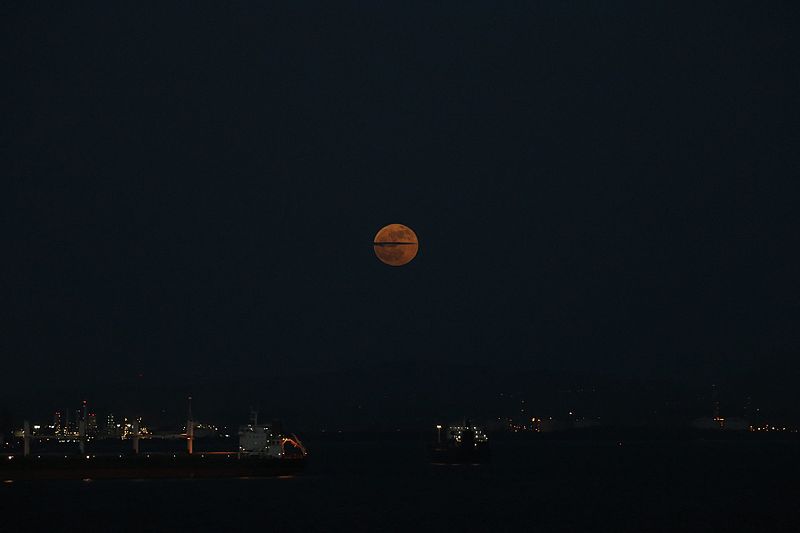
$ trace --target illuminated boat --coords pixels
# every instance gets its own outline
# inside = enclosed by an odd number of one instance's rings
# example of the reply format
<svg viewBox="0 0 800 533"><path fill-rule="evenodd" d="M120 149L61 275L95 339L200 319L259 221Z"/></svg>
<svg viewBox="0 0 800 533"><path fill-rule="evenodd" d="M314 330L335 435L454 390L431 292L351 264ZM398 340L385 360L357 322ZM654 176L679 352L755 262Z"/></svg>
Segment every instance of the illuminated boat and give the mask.
<svg viewBox="0 0 800 533"><path fill-rule="evenodd" d="M490 458L489 440L486 432L482 427L471 424L467 419L463 424L450 426L444 429L440 424L436 426L436 440L429 446L432 463L451 464L476 464L488 462Z"/></svg>
<svg viewBox="0 0 800 533"><path fill-rule="evenodd" d="M304 468L307 460L307 450L296 435L282 433L274 425L259 425L255 414L251 423L240 427L238 450L194 451L193 422L187 425L187 450L183 452L139 452L139 439L134 436L132 448L124 453L93 453L84 446L80 454L13 454L2 457L0 461L0 481L10 481L32 479L100 479L258 477L285 476L296 474ZM29 451L29 442L25 443L25 451Z"/></svg>

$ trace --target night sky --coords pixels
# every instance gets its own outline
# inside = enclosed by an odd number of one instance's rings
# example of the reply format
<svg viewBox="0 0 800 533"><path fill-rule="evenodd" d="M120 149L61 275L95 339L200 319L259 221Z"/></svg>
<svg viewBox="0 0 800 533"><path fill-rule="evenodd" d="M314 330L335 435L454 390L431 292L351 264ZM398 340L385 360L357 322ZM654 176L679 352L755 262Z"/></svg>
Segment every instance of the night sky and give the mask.
<svg viewBox="0 0 800 533"><path fill-rule="evenodd" d="M718 382L773 409L797 409L800 341L800 254L797 247L798 114L797 19L791 3L553 2L407 4L376 2L255 2L227 6L192 1L173 9L98 2L94 5L3 6L2 211L1 400L13 413L47 412L87 397L97 406L150 410L154 404L182 406L186 394L194 394L207 413L243 413L254 402L272 414L333 424L358 419L358 409L373 413L462 414L458 394L490 402L511 382L517 393L576 383L666 383L701 391ZM370 242L379 228L390 223L405 223L419 236L419 255L406 267L392 268L377 261Z"/></svg>

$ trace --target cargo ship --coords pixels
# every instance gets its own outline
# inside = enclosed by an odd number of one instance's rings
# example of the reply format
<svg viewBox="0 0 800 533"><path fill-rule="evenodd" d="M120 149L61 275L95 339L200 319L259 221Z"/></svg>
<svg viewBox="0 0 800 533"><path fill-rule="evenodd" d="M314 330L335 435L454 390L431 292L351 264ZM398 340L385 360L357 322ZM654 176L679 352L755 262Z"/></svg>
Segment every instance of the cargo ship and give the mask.
<svg viewBox="0 0 800 533"><path fill-rule="evenodd" d="M482 427L474 425L468 420L462 424L449 426L445 428L441 425L436 425L436 440L430 445L430 453L432 462L438 464L478 464L488 462L490 458L489 440L486 432Z"/></svg>
<svg viewBox="0 0 800 533"><path fill-rule="evenodd" d="M192 421L187 426L186 436L187 448L183 452L148 451L140 453L138 436L131 438L132 447L124 453L92 453L82 441L78 453L64 454L30 453L29 437L25 438L24 453L8 455L0 458L0 480L7 481L38 479L81 479L85 480L106 479L261 477L294 475L304 469L308 455L306 448L296 435L283 433L273 424L258 424L257 415L253 415L250 423L239 427L238 450L213 450L195 451Z"/></svg>

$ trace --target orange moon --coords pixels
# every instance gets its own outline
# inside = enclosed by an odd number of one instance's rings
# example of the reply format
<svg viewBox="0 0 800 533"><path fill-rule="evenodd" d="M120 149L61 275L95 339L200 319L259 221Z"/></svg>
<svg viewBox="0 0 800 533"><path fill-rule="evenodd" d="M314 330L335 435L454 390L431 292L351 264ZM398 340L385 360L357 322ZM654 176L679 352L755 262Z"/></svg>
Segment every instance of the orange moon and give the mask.
<svg viewBox="0 0 800 533"><path fill-rule="evenodd" d="M373 246L376 256L384 263L391 266L401 266L410 262L417 255L418 249L418 240L416 235L413 230L401 224L390 224L380 229L373 240Z"/></svg>

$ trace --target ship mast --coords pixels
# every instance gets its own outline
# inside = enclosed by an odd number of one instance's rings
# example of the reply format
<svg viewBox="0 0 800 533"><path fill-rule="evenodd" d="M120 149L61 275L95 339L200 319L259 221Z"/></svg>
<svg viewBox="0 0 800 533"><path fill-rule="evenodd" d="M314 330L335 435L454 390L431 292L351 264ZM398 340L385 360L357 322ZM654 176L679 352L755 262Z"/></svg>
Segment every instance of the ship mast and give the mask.
<svg viewBox="0 0 800 533"><path fill-rule="evenodd" d="M87 400L83 399L83 406L81 420L78 421L78 433L80 453L85 455L85 451L87 432Z"/></svg>
<svg viewBox="0 0 800 533"><path fill-rule="evenodd" d="M186 430L187 438L187 446L188 454L191 455L193 454L194 426L194 423L192 411L192 398L190 395L188 398L188 409L187 432Z"/></svg>
<svg viewBox="0 0 800 533"><path fill-rule="evenodd" d="M30 429L30 425L28 420L25 419L23 429L24 451L24 457L28 457L30 453L30 442L31 438Z"/></svg>
<svg viewBox="0 0 800 533"><path fill-rule="evenodd" d="M132 428L133 438L132 445L134 454L139 455L139 437L140 433L139 422L139 418L135 416Z"/></svg>

